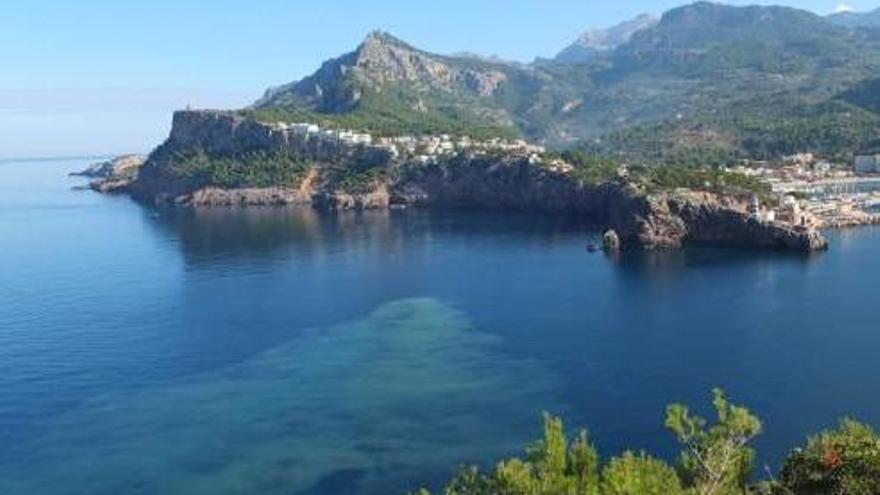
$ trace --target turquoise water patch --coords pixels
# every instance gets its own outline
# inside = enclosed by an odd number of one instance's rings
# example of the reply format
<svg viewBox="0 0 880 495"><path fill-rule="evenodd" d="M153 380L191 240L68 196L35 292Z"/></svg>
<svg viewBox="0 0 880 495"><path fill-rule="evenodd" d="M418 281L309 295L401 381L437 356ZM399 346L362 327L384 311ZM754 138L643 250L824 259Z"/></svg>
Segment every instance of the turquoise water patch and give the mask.
<svg viewBox="0 0 880 495"><path fill-rule="evenodd" d="M557 402L556 379L536 361L517 359L500 352L498 337L474 330L465 315L435 299L404 299L381 306L364 319L309 331L303 336L232 367L188 378L165 387L103 396L58 419L47 433L16 447L9 458L16 460L0 465L0 492L7 494L248 494L333 493L405 493L421 480L445 476L459 463L489 460L516 450L537 430L539 408L552 408Z"/></svg>

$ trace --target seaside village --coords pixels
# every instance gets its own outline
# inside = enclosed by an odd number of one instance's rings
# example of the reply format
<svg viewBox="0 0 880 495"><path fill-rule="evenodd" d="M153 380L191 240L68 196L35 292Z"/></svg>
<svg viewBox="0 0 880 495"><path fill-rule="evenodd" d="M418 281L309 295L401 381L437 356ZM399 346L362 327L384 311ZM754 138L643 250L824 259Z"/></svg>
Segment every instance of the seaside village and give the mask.
<svg viewBox="0 0 880 495"><path fill-rule="evenodd" d="M772 185L777 200L774 206L762 205L757 198L751 198L750 211L758 220L767 222L782 221L805 227L843 227L870 224L880 224L880 155L858 155L851 164L833 163L819 158L810 153L800 153L785 157L779 162L744 161L729 171L760 178ZM308 123L271 123L274 131L283 133L291 144L317 157L343 152L350 155L356 153L365 154L376 163L409 162L424 164L436 163L444 157L463 152L478 154L503 152L528 158L531 163L542 164L551 170L562 173L571 172L572 166L559 159L545 160L545 147L517 139L494 138L486 140L477 140L464 136L432 135L380 137L345 129L331 129Z"/></svg>
<svg viewBox="0 0 880 495"><path fill-rule="evenodd" d="M535 145L520 139L514 140L495 138L484 140L477 140L464 136L452 136L447 134L414 136L408 135L389 137L374 137L370 134L343 129L322 128L315 124L303 123L277 123L273 125L276 130L290 133L306 142L317 142L319 147L323 144L332 147L340 147L352 149L362 149L373 154L386 154L389 160L398 161L411 161L423 164L435 163L443 157L462 152L484 153L504 152L528 157L532 162L539 162L546 151L543 146ZM564 166L560 161L556 166Z"/></svg>
<svg viewBox="0 0 880 495"><path fill-rule="evenodd" d="M758 177L770 184L778 200L778 205L772 208L760 204L757 198L753 198L750 207L751 213L762 221L783 221L798 225L817 228L854 226L880 223L880 155L856 155L851 163L833 163L819 158L810 153L801 153L785 157L779 163L761 162L745 162L730 170L749 176Z"/></svg>

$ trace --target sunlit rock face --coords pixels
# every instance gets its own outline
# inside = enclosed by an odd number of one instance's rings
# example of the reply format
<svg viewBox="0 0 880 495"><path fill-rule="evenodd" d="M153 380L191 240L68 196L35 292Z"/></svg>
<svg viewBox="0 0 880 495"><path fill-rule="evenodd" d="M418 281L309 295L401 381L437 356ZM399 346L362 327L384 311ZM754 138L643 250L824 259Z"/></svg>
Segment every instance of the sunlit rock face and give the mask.
<svg viewBox="0 0 880 495"><path fill-rule="evenodd" d="M269 107L294 103L307 103L326 110L343 111L351 108L359 102L365 91L380 91L394 84L413 84L447 93L459 91L476 96L489 97L494 95L502 83L508 80L508 75L490 64L463 64L454 58L433 54L417 49L387 33L376 31L368 35L355 51L325 62L316 73L300 81L270 89L255 105L259 107Z"/></svg>

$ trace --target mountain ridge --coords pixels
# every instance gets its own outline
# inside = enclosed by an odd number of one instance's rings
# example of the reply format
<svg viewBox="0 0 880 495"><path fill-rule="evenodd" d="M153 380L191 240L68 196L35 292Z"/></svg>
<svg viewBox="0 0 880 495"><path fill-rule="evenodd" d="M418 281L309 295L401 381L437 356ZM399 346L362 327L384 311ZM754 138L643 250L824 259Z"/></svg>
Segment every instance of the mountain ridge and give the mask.
<svg viewBox="0 0 880 495"><path fill-rule="evenodd" d="M853 11L836 13L828 16L829 20L840 25L850 27L880 27L880 7L871 11L863 12L857 12Z"/></svg>
<svg viewBox="0 0 880 495"><path fill-rule="evenodd" d="M656 26L660 21L660 17L654 14L644 13L634 18L607 28L595 29L590 29L581 34L577 40L557 54L553 60L559 63L568 63L573 64L589 62L602 54L609 52L627 43L637 32Z"/></svg>
<svg viewBox="0 0 880 495"><path fill-rule="evenodd" d="M839 137L818 140L814 151L833 153L867 147L878 120L875 107L859 104L866 99L849 97L880 69L880 32L861 26L850 27L805 10L776 6L738 7L699 1L667 11L658 20L645 15L628 24L586 36L586 46L595 50L578 63L541 59L528 66L474 56L449 56L425 52L385 32L373 32L352 52L327 61L312 76L268 90L252 109L265 115L304 111L332 121L358 115L357 124L371 127L374 120L389 132L437 130L503 129L552 146L566 147L582 143L614 143L625 151L651 145L634 137L639 129L661 126L675 131L668 135L712 136L711 140L675 141L686 148L706 147L735 155L782 153L796 147L812 147L800 137L835 132L816 128L820 122L844 122ZM767 143L766 135L779 136L778 143ZM599 145L600 152L621 152ZM693 132L702 126L712 132Z"/></svg>

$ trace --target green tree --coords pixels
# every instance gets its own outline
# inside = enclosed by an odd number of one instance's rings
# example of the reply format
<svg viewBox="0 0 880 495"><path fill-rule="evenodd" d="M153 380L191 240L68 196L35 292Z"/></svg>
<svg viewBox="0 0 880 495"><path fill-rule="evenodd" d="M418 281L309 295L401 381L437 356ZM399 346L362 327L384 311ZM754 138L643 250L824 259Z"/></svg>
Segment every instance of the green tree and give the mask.
<svg viewBox="0 0 880 495"><path fill-rule="evenodd" d="M750 481L754 452L748 445L763 430L760 420L744 407L731 404L722 390L715 389L713 404L718 418L711 426L705 419L694 415L684 405L672 405L667 408L666 425L684 446L678 470L644 453L636 454L629 452L612 459L602 469L597 451L583 430L572 442L567 438L561 419L544 414L544 437L527 449L525 458L514 458L502 462L488 475L472 467L462 469L443 491L443 495L874 495L880 494L880 438L870 427L851 420L844 420L838 428L809 439L805 447L794 452L787 460L779 480L754 484ZM423 490L413 495L431 495Z"/></svg>
<svg viewBox="0 0 880 495"><path fill-rule="evenodd" d="M570 449L562 421L545 413L544 422L544 437L527 450L526 460L512 459L499 464L495 474L498 492L508 495L598 495L598 454L590 442L585 431L582 430Z"/></svg>
<svg viewBox="0 0 880 495"><path fill-rule="evenodd" d="M679 404L669 406L667 410L666 426L673 432L685 449L680 458L682 473L698 495L711 495L747 493L747 485L751 473L754 453L748 445L751 440L761 433L762 427L761 421L747 409L730 403L723 391L715 388L713 404L717 413L717 423L707 428L707 421L699 416L692 415L687 407Z"/></svg>
<svg viewBox="0 0 880 495"><path fill-rule="evenodd" d="M602 472L601 495L683 495L685 492L675 471L668 465L643 453L637 455L629 452L612 459Z"/></svg>
<svg viewBox="0 0 880 495"><path fill-rule="evenodd" d="M496 493L494 480L484 475L475 467L467 467L460 470L456 477L450 483L444 491L444 495L489 495ZM418 495L431 495L427 492L423 491Z"/></svg>

